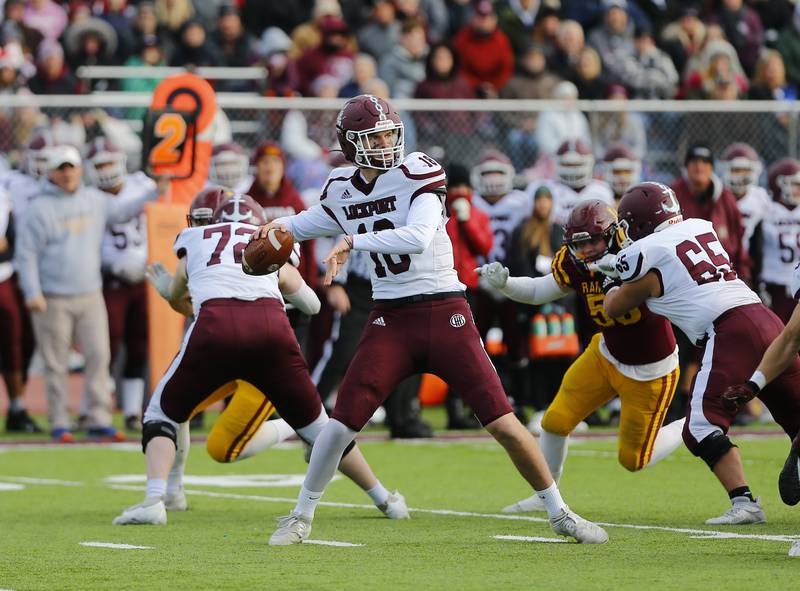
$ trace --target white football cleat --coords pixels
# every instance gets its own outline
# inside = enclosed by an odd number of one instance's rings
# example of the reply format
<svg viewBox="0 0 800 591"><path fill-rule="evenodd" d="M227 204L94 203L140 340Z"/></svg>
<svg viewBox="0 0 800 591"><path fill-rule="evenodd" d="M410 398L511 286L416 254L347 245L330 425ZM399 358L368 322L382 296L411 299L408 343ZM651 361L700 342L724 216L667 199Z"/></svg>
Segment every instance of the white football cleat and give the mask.
<svg viewBox="0 0 800 591"><path fill-rule="evenodd" d="M597 525L584 519L572 511L567 506L555 517L550 519L550 524L552 529L556 534L564 536L572 537L580 543L589 544L600 544L607 543L609 538L604 529Z"/></svg>
<svg viewBox="0 0 800 591"><path fill-rule="evenodd" d="M302 543L304 540L308 539L312 528L311 523L308 519L292 511L288 515L278 518L278 528L272 535L269 540L269 545L276 546L284 546Z"/></svg>
<svg viewBox="0 0 800 591"><path fill-rule="evenodd" d="M796 540L798 541L794 541L788 553L789 556L796 557L800 556L800 540Z"/></svg>
<svg viewBox="0 0 800 591"><path fill-rule="evenodd" d="M386 503L376 506L390 519L410 519L410 515L404 496L399 491L395 491L389 495Z"/></svg>
<svg viewBox="0 0 800 591"><path fill-rule="evenodd" d="M177 492L172 494L167 494L164 501L165 507L167 511L187 511L188 505L184 491L182 489Z"/></svg>
<svg viewBox="0 0 800 591"><path fill-rule="evenodd" d="M148 497L143 502L126 509L112 521L112 525L166 525L167 521L166 509L163 501L158 497Z"/></svg>
<svg viewBox="0 0 800 591"><path fill-rule="evenodd" d="M760 503L760 496L752 502L748 500L735 502L724 514L719 517L709 519L704 522L708 525L737 525L766 523L765 513Z"/></svg>
<svg viewBox="0 0 800 591"><path fill-rule="evenodd" d="M507 506L502 509L502 513L513 513L536 512L545 512L546 510L543 502L536 493L534 495Z"/></svg>

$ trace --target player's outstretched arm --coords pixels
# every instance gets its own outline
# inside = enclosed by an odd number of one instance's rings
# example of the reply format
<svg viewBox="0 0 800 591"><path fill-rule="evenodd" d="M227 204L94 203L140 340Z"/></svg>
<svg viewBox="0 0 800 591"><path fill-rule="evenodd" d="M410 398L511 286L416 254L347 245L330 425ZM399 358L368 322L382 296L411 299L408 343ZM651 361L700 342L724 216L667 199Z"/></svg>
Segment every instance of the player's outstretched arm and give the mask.
<svg viewBox="0 0 800 591"><path fill-rule="evenodd" d="M189 317L193 315L192 305L190 295L188 291L188 286L183 289L183 293L176 299L173 300L172 286L175 279L166 269L162 263L157 262L148 266L145 271L145 276L162 298L166 300L174 310L183 315ZM183 263L183 271L185 276L185 259L181 259L179 266Z"/></svg>
<svg viewBox="0 0 800 591"><path fill-rule="evenodd" d="M296 241L300 242L319 237L340 235L343 231L331 211L319 204L293 215L278 218L260 228L252 235L252 239L265 238L271 229L278 229L291 233Z"/></svg>
<svg viewBox="0 0 800 591"><path fill-rule="evenodd" d="M318 313L321 307L320 300L314 291L306 284L298 270L290 264L285 264L279 271L278 277L279 281L279 287L284 298L305 314L314 315Z"/></svg>
<svg viewBox="0 0 800 591"><path fill-rule="evenodd" d="M493 262L474 269L477 273L486 279L491 286L496 288L508 298L517 302L532 305L539 305L551 302L566 296L569 292L562 289L555 279L552 273L542 277L533 278L529 277L510 277L508 269L498 262Z"/></svg>
<svg viewBox="0 0 800 591"><path fill-rule="evenodd" d="M604 301L604 308L609 317L616 318L638 307L651 297L659 297L661 293L661 284L654 272L647 272L642 278L635 281L619 284L619 281L609 277L603 285L605 294Z"/></svg>

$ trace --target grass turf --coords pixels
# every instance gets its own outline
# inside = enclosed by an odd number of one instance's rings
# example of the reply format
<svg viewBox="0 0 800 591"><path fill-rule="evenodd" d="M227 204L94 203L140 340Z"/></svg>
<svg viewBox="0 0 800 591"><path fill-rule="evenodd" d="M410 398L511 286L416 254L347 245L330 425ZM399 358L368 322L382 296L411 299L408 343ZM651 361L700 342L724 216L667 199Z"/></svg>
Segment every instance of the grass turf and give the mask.
<svg viewBox="0 0 800 591"><path fill-rule="evenodd" d="M113 527L110 520L125 507L141 500L142 492L112 489L104 479L114 475L143 473L141 453L106 447L62 446L48 449L0 448L0 483L20 482L17 477L60 479L82 483L78 486L24 483L24 490L0 492L0 588L7 589L372 589L707 589L725 586L726 590L796 587L797 562L787 556L789 542L747 538L691 539L698 533L607 527L612 542L603 546L496 540L495 535L554 537L545 522L416 512L407 522L389 522L374 508L319 507L311 538L364 544L347 548L310 545L273 549L266 544L276 516L287 513L292 503L262 499L294 499L297 486L276 488L187 486L188 490L263 498L225 498L189 493L190 511L170 514L168 527ZM796 510L780 504L775 482L789 445L785 438L739 440L753 491L761 496L770 523L756 526L704 526L704 519L720 514L729 506L725 495L703 463L683 450L641 474L629 474L616 463L615 441L583 440L573 444L561 486L565 499L583 516L602 522L763 535L799 535ZM455 443L368 442L361 446L384 484L405 494L411 507L491 514L530 493L496 444L488 440ZM273 449L240 464L217 466L198 444L191 450L188 475L304 474L305 465L298 447ZM370 505L368 497L343 478L332 484L322 501ZM85 541L152 546L152 550L126 550L80 546Z"/></svg>

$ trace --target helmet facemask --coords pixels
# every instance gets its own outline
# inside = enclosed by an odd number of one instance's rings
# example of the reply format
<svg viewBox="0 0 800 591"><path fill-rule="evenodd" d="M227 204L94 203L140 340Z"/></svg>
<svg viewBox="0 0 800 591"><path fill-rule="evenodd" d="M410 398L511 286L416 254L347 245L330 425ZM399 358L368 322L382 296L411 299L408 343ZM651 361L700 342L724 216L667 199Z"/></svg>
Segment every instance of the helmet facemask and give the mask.
<svg viewBox="0 0 800 591"><path fill-rule="evenodd" d="M30 176L36 179L46 176L49 162L48 153L48 148L46 147L38 150L28 150L26 156L26 170L29 175Z"/></svg>
<svg viewBox="0 0 800 591"><path fill-rule="evenodd" d="M97 187L103 190L108 190L122 185L127 175L126 162L126 158L125 154L118 152L101 152L91 159L88 169L93 182Z"/></svg>
<svg viewBox="0 0 800 591"><path fill-rule="evenodd" d="M389 170L399 167L404 158L404 127L402 122L397 123L389 119L385 119L377 122L374 128L362 131L355 131L347 130L344 134L345 139L355 147L355 155L354 162L357 166L379 170ZM385 148L379 147L372 147L376 140L370 138L374 134L383 133L387 131L393 131L393 141L391 146Z"/></svg>
<svg viewBox="0 0 800 591"><path fill-rule="evenodd" d="M223 152L211 159L209 174L209 181L213 184L232 189L239 185L244 179L248 173L249 167L249 159L244 155L231 151L229 152Z"/></svg>
<svg viewBox="0 0 800 591"><path fill-rule="evenodd" d="M634 185L640 182L641 172L641 164L637 161L625 159L617 159L607 164L607 172L606 177L607 181L616 195L621 195Z"/></svg>
<svg viewBox="0 0 800 591"><path fill-rule="evenodd" d="M795 174L778 176L776 180L776 183L780 190L781 201L788 206L793 207L800 205L800 172L796 172Z"/></svg>
<svg viewBox="0 0 800 591"><path fill-rule="evenodd" d="M591 233L586 231L574 232L569 238L565 240L567 247L574 260L584 264L593 262L612 252L618 252L621 235L617 224L612 224L602 232L598 233ZM603 239L605 243L605 247L601 252L588 256L580 252L580 246L585 243L599 239Z"/></svg>
<svg viewBox="0 0 800 591"><path fill-rule="evenodd" d="M569 153L558 156L556 171L557 175L562 183L574 189L581 189L591 182L594 163L593 157L586 155L574 153Z"/></svg>
<svg viewBox="0 0 800 591"><path fill-rule="evenodd" d="M751 186L756 185L762 168L760 162L754 162L745 158L735 158L735 159L721 163L721 171L724 184L727 187L737 196L744 196Z"/></svg>

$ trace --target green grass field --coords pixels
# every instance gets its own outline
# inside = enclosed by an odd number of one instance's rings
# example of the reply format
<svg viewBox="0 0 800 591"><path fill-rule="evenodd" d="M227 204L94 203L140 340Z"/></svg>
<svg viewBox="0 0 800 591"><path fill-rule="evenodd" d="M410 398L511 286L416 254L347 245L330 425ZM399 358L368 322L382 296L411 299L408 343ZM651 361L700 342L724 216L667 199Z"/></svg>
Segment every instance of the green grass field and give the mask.
<svg viewBox="0 0 800 591"><path fill-rule="evenodd" d="M465 589L783 589L796 588L800 560L787 557L791 537L800 536L797 511L780 503L775 482L789 446L785 437L739 439L752 489L761 496L770 523L756 526L714 527L702 523L727 509L727 499L704 464L682 449L659 465L638 474L629 474L616 463L615 440L582 439L573 443L561 487L565 499L583 516L606 523L611 543L601 546L495 539L499 535L555 538L539 513L509 520L499 509L529 493L498 446L489 439L454 442L364 442L361 447L386 486L401 489L414 511L409 522L392 522L382 517L362 492L344 478L332 483L317 514L311 539L359 544L350 548L311 544L277 549L266 545L276 517L289 512L300 481L263 488L245 480L224 488L209 482L187 485L190 511L171 515L167 527L113 527L110 520L125 507L141 500L143 481L112 485L107 478L143 474L143 458L136 446L0 446L0 488L19 488L0 491L0 589L278 589L445 589L452 591ZM187 476L294 475L301 477L305 470L301 447L291 443L235 465L215 465L200 444L192 447ZM145 546L149 549L126 549L83 546L84 541Z"/></svg>

